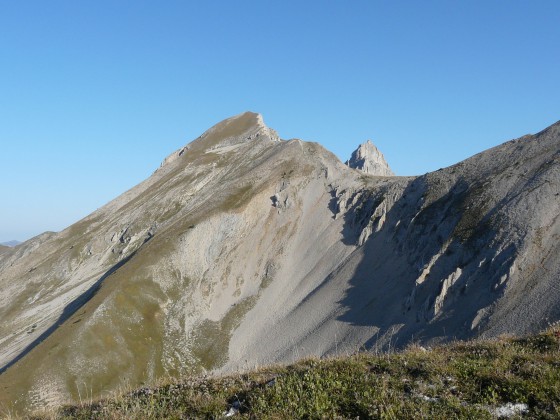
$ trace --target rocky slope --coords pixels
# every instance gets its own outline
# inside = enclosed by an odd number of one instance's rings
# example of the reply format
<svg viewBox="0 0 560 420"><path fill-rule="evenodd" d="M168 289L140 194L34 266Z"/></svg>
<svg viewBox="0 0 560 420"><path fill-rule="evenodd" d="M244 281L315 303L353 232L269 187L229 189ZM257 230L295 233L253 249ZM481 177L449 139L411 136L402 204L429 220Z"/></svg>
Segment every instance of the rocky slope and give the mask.
<svg viewBox="0 0 560 420"><path fill-rule="evenodd" d="M91 395L98 396L125 385L136 386L163 377L215 369L226 371L272 362L289 362L310 354L322 356L365 348L390 349L413 340L424 342L534 331L560 318L560 299L558 250L560 202L560 123L536 135L513 140L446 169L418 177L397 177L351 169L319 145L298 140L281 141L257 114L245 113L220 123L166 159L152 177L61 233L46 233L0 255L0 404L27 408Z"/></svg>

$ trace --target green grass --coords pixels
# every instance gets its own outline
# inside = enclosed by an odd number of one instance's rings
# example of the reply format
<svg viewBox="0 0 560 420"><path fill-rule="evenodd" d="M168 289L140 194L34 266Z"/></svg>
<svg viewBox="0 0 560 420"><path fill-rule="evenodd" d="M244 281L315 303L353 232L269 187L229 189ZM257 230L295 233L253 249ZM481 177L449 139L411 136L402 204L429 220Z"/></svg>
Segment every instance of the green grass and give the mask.
<svg viewBox="0 0 560 420"><path fill-rule="evenodd" d="M318 418L446 419L459 418L481 419L492 418L491 409L509 402L527 404L529 411L524 415L530 418L560 418L560 328L554 328L534 336L523 338L503 338L492 341L459 342L427 350L419 346L412 346L400 353L377 355L366 353L325 360L309 359L290 366L272 366L247 373L215 378L204 377L192 378L126 393L104 400L61 407L47 415L37 414L31 418L93 419L221 418L233 403L239 404L240 413L233 418L269 418L273 419Z"/></svg>
<svg viewBox="0 0 560 420"><path fill-rule="evenodd" d="M229 194L221 204L219 207L219 210L228 212L235 210L241 207L249 201L254 196L254 192L251 185L245 185L238 188Z"/></svg>

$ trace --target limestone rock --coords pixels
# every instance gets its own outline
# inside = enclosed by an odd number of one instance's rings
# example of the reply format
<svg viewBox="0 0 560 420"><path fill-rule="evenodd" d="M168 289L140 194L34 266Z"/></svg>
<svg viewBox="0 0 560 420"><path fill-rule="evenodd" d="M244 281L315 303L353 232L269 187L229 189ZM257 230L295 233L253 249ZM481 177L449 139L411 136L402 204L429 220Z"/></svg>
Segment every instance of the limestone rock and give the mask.
<svg viewBox="0 0 560 420"><path fill-rule="evenodd" d="M375 145L369 140L359 146L352 154L350 159L346 163L349 167L360 170L371 175L388 176L394 176L393 172L390 168L383 155Z"/></svg>

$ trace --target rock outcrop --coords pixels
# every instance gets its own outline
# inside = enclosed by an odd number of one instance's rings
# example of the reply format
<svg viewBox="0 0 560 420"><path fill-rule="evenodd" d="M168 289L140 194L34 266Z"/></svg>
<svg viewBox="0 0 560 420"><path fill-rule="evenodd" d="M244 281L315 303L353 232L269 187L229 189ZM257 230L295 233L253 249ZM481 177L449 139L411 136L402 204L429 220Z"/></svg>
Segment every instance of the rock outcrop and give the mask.
<svg viewBox="0 0 560 420"><path fill-rule="evenodd" d="M383 176L393 176L394 174L390 168L383 155L373 143L369 140L359 146L352 154L350 159L346 163L349 167L360 170L368 174Z"/></svg>
<svg viewBox="0 0 560 420"><path fill-rule="evenodd" d="M43 406L85 395L97 397L123 386L137 386L166 377L213 370L231 371L273 362L289 362L308 355L321 356L364 349L385 350L406 345L411 340L429 343L508 333L529 333L560 319L560 221L560 122L537 134L513 140L450 167L417 177L398 177L352 170L319 145L298 140L283 141L253 113L245 113L221 122L171 156L150 178L60 233L46 233L0 254L0 405L18 409Z"/></svg>

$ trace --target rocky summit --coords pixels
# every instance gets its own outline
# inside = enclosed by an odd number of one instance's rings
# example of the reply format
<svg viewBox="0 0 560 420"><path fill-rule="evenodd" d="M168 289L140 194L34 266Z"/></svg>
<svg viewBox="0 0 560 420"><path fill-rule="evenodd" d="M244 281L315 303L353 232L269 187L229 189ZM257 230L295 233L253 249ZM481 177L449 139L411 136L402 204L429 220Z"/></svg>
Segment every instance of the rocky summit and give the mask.
<svg viewBox="0 0 560 420"><path fill-rule="evenodd" d="M360 170L366 173L373 175L390 176L394 175L393 171L390 168L383 155L371 141L369 140L359 146L352 154L351 158L346 163L349 167Z"/></svg>
<svg viewBox="0 0 560 420"><path fill-rule="evenodd" d="M297 140L282 141L258 114L246 113L224 120L167 158L150 178L60 233L47 232L14 248L0 248L0 405L17 411L105 395L117 389L155 383L159 378L211 371L228 372L274 362L288 363L310 355L322 356L366 350L383 351L401 347L410 342L431 343L536 331L560 319L560 222L560 122L539 133L512 140L445 169L415 177L394 177L383 157L370 142L360 147L346 165L318 144Z"/></svg>

